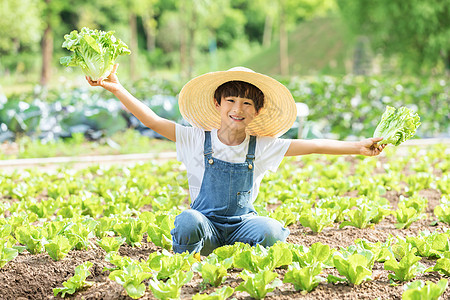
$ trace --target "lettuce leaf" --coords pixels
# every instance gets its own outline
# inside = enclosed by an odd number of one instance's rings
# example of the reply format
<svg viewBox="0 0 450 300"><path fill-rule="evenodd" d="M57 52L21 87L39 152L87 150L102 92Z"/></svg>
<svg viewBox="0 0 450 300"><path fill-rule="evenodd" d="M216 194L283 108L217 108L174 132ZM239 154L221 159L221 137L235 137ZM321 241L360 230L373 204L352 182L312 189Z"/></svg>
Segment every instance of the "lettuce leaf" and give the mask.
<svg viewBox="0 0 450 300"><path fill-rule="evenodd" d="M131 53L126 44L113 36L114 31L107 32L96 30L92 30L84 26L81 31L73 30L71 33L64 36L65 40L62 46L73 52L71 56L67 56L60 58L60 63L66 67L73 66L80 66L85 74L95 81L102 77L107 77L111 71L114 64L118 56Z"/></svg>
<svg viewBox="0 0 450 300"><path fill-rule="evenodd" d="M382 144L391 144L397 146L414 136L416 130L420 124L420 118L417 113L412 112L411 110L406 107L401 107L398 109L387 105L385 112L383 114L380 122L376 128L373 137L383 137Z"/></svg>

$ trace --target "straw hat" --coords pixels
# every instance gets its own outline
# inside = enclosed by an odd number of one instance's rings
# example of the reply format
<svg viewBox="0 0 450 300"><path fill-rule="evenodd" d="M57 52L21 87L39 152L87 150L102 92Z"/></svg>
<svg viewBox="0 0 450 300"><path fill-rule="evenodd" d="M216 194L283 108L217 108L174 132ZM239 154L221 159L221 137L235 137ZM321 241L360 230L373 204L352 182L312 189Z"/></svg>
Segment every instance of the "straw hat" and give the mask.
<svg viewBox="0 0 450 300"><path fill-rule="evenodd" d="M189 122L192 126L203 128L204 130L219 129L221 122L220 115L215 106L214 101L214 91L222 84L229 81L242 81L250 83L259 88L264 93L264 104L259 113L251 123L247 126L247 133L251 135L279 137L291 128L296 118L297 109L293 98L289 90L282 84L276 80L268 76L255 72L250 69L242 67L235 67L226 71L222 71L207 73L192 79L183 87L179 95L179 108L183 118Z"/></svg>

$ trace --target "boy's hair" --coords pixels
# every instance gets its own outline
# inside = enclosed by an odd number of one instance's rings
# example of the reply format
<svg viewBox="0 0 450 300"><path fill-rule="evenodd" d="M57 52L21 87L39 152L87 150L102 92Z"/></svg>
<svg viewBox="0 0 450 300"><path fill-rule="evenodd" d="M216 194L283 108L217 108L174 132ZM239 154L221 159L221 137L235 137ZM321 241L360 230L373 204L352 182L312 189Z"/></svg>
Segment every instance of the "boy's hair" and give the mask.
<svg viewBox="0 0 450 300"><path fill-rule="evenodd" d="M255 107L257 113L264 105L264 95L262 91L254 85L247 82L241 81L228 81L219 86L214 93L214 97L220 106L221 102L221 99L225 97L238 97L245 98L253 100Z"/></svg>

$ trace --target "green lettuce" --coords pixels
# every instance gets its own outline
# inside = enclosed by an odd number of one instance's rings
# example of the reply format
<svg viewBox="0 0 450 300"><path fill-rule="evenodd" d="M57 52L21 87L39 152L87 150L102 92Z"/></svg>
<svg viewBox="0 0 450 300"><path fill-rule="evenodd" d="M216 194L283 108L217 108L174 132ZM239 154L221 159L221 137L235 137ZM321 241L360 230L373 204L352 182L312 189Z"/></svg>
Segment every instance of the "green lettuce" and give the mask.
<svg viewBox="0 0 450 300"><path fill-rule="evenodd" d="M131 53L126 44L113 36L114 31L107 32L96 30L92 30L84 26L81 31L73 30L71 33L64 36L65 40L61 46L73 52L71 56L67 56L60 58L60 63L66 67L73 66L80 66L85 74L95 81L102 77L107 77L110 73L115 62L118 56Z"/></svg>
<svg viewBox="0 0 450 300"><path fill-rule="evenodd" d="M383 137L382 144L391 144L397 146L414 136L416 130L420 124L420 118L417 113L413 113L411 110L406 107L401 107L398 109L387 105L385 112L383 114L380 122L376 128L373 137Z"/></svg>

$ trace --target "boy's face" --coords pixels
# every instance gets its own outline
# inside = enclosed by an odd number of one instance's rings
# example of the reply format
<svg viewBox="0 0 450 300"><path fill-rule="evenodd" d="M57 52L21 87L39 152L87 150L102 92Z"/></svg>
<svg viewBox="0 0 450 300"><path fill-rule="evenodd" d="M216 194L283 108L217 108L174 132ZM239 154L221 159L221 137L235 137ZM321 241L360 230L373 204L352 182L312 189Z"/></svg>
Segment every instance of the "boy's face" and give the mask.
<svg viewBox="0 0 450 300"><path fill-rule="evenodd" d="M240 129L244 130L253 120L258 114L255 107L253 100L247 98L243 98L234 96L230 96L228 97L223 97L220 106L215 100L215 105L219 112L221 117L221 127L224 127L232 129Z"/></svg>

